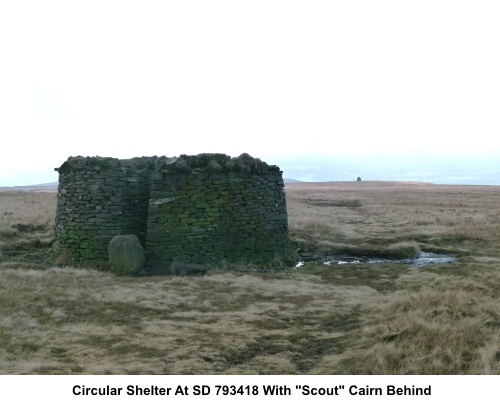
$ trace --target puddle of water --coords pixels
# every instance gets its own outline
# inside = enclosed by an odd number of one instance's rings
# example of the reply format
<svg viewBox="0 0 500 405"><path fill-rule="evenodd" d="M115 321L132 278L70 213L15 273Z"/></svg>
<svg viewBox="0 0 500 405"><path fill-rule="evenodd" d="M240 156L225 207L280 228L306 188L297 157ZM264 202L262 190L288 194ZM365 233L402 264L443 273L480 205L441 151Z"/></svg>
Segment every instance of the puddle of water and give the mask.
<svg viewBox="0 0 500 405"><path fill-rule="evenodd" d="M372 264L381 263L397 263L408 264L412 265L416 267L420 267L430 265L455 263L457 259L455 256L449 255L442 255L431 253L426 252L422 252L419 258L414 259L392 260L383 261L376 259L372 259L367 262Z"/></svg>
<svg viewBox="0 0 500 405"><path fill-rule="evenodd" d="M401 264L407 264L416 267L420 267L430 265L454 263L457 261L456 257L451 255L442 255L426 252L422 252L418 258L410 259L397 259L399 260L391 259L371 258L365 257L361 258L359 257L338 257L330 256L325 259L317 262L321 262L326 265L337 265L360 264L382 264L386 263ZM304 265L304 261L300 261L295 267L298 268Z"/></svg>

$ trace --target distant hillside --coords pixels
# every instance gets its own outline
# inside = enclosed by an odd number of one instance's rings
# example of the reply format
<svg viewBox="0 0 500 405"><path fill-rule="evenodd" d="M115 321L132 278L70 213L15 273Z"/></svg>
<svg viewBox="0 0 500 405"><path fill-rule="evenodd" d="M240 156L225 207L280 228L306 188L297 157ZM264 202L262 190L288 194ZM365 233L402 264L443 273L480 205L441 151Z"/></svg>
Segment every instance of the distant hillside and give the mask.
<svg viewBox="0 0 500 405"><path fill-rule="evenodd" d="M53 191L57 191L58 183L59 182L49 182L51 183L47 183L32 185L20 186L4 187L0 187L1 192L2 191L33 191L42 190Z"/></svg>
<svg viewBox="0 0 500 405"><path fill-rule="evenodd" d="M285 184L289 183L293 183L302 182L299 180L285 178L283 180Z"/></svg>
<svg viewBox="0 0 500 405"><path fill-rule="evenodd" d="M34 185L21 186L21 187L28 188L57 188L58 186L58 182L49 182L51 183L46 183Z"/></svg>

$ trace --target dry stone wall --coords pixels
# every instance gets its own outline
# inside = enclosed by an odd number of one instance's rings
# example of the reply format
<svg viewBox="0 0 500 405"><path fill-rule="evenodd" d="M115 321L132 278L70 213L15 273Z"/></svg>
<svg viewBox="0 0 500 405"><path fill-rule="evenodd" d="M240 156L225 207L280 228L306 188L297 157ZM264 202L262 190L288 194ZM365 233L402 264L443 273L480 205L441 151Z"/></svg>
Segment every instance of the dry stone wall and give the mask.
<svg viewBox="0 0 500 405"><path fill-rule="evenodd" d="M56 169L59 173L58 199L55 234L56 245L60 248L69 250L72 257L78 261L92 261L105 262L108 258L107 246L115 235L135 234L144 246L146 238L150 180L155 158L136 158L128 160L120 160L112 158L86 157L70 157L61 167Z"/></svg>
<svg viewBox="0 0 500 405"><path fill-rule="evenodd" d="M277 166L272 166L245 154L235 158L220 154L203 154L194 156L182 155L176 158L160 157L147 157L124 160L96 157L71 157L60 167L56 169L59 173L58 203L56 219L56 246L67 250L79 262L106 262L108 258L108 244L115 235L135 234L145 248L148 271L168 273L174 271L172 263L184 264L196 269L225 261L236 263L244 262L264 265L272 261L288 262L295 258L289 242L286 203L282 173Z"/></svg>
<svg viewBox="0 0 500 405"><path fill-rule="evenodd" d="M263 264L276 260L284 260L290 257L286 203L282 174L278 167L272 166L246 155L233 159L226 155L215 154L211 155L185 156L158 159L152 181L146 247L151 263L159 267L174 261L182 263L209 264L226 260L230 262L248 262Z"/></svg>

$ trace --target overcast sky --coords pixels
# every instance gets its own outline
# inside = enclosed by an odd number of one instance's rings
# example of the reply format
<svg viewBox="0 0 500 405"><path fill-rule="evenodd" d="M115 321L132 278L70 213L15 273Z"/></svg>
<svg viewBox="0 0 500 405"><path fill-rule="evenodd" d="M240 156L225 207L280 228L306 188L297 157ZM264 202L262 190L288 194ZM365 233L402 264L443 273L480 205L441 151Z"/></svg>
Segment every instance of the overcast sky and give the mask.
<svg viewBox="0 0 500 405"><path fill-rule="evenodd" d="M276 159L301 155L341 155L364 152L442 150L451 154L464 152L477 156L486 151L500 154L500 9L499 1L383 1L272 1L214 1L18 1L0 2L0 185L24 184L57 180L54 170L70 155L128 157L147 155L173 155L219 152L234 156L246 152L272 163Z"/></svg>

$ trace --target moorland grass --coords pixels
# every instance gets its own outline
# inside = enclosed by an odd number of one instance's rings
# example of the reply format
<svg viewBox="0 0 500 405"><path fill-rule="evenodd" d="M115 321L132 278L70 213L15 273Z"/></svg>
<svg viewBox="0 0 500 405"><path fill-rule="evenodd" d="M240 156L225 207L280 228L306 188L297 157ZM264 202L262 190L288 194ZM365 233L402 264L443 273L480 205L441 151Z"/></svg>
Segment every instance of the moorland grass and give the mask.
<svg viewBox="0 0 500 405"><path fill-rule="evenodd" d="M43 193L0 193L0 374L394 374L500 374L500 188L391 183L351 182L347 183L300 183L286 186L291 238L298 251L331 254L341 251L387 254L391 251L407 256L422 251L455 253L459 259L456 263L416 268L401 264L375 264L327 265L311 263L284 271L233 271L213 270L204 277L116 277L108 272L79 268L53 266L46 257L53 230L55 195Z"/></svg>
<svg viewBox="0 0 500 405"><path fill-rule="evenodd" d="M24 267L31 268L47 267L49 265L47 253L53 242L56 201L56 192L18 192L0 191L0 268L18 267L22 262Z"/></svg>

